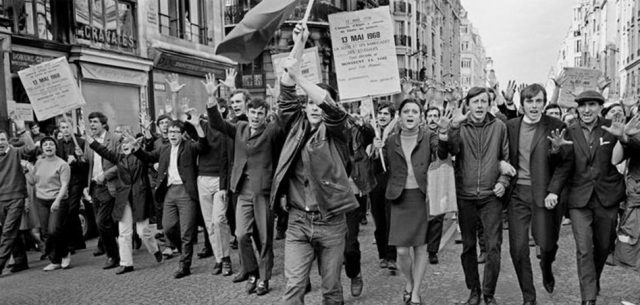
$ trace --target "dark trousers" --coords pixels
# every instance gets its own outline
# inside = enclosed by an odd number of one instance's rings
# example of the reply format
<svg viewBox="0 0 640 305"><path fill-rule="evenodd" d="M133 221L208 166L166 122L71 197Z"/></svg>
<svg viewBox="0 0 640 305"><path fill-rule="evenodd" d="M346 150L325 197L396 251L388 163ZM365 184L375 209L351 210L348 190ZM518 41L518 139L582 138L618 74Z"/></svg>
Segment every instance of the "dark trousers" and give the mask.
<svg viewBox="0 0 640 305"><path fill-rule="evenodd" d="M499 199L492 195L488 198L469 200L458 198L459 220L462 235L463 245L463 251L461 255L461 259L465 277L465 281L468 289L480 289L481 285L479 275L477 257L476 242L478 217L482 223L487 251L487 258L484 273L482 289L483 294L487 297L493 297L500 270L500 263L502 236L502 204Z"/></svg>
<svg viewBox="0 0 640 305"><path fill-rule="evenodd" d="M509 245L511 258L515 269L523 296L523 301L536 301L536 294L533 279L531 261L530 262L529 231L531 228L536 244L541 248L541 265L550 266L555 259L562 215L558 209L549 210L543 207L539 207L534 203L532 190L531 186L520 185L515 185L508 208L509 236Z"/></svg>
<svg viewBox="0 0 640 305"><path fill-rule="evenodd" d="M318 212L306 212L293 207L289 210L288 229L286 233L284 267L286 282L286 287L284 292L283 303L287 305L299 305L304 304L305 288L309 280L309 276L313 261L317 258L318 269L322 279L322 304L331 305L344 304L341 280L341 270L344 258L345 236L347 228L344 214L335 215L330 217L324 217Z"/></svg>
<svg viewBox="0 0 640 305"><path fill-rule="evenodd" d="M570 208L569 213L572 223L572 229L576 243L578 274L582 300L596 300L597 290L599 286L600 277L610 250L612 232L616 230L618 206L608 208L604 208L601 204L595 193L594 193L586 206L582 208Z"/></svg>
<svg viewBox="0 0 640 305"><path fill-rule="evenodd" d="M163 228L166 238L181 251L180 264L180 269L189 269L191 265L193 253L194 238L197 231L196 218L198 207L197 203L191 199L183 185L170 185L165 196L162 221L163 221Z"/></svg>
<svg viewBox="0 0 640 305"><path fill-rule="evenodd" d="M58 209L53 211L50 210L54 200L47 200L36 198L34 206L36 208L40 222L42 238L45 243L45 253L53 264L60 264L62 258L68 254L68 237L65 233L64 228L64 224L68 216L69 207L66 200L61 201Z"/></svg>
<svg viewBox="0 0 640 305"><path fill-rule="evenodd" d="M428 227L427 242L428 244L427 249L428 253L438 253L442 236L443 230L444 214L432 217L428 222Z"/></svg>
<svg viewBox="0 0 640 305"><path fill-rule="evenodd" d="M106 253L107 257L111 258L115 260L119 260L119 252L116 239L118 234L117 225L112 215L115 204L115 198L111 196L106 185L99 185L95 183L92 183L90 190L91 195L94 206L95 216L99 234L103 249Z"/></svg>
<svg viewBox="0 0 640 305"><path fill-rule="evenodd" d="M31 234L30 230L19 230L18 235L14 241L13 245L13 249L11 255L13 256L14 266L28 266L28 262L27 251L28 245L27 241L29 240Z"/></svg>
<svg viewBox="0 0 640 305"><path fill-rule="evenodd" d="M228 192L229 204L226 213L227 221L228 219L231 235L235 237L236 227L236 210L238 195L233 192L229 190Z"/></svg>
<svg viewBox="0 0 640 305"><path fill-rule="evenodd" d="M367 198L366 196L361 196L355 195L361 207L347 213L346 214L346 218L347 230L344 256L345 254L345 269L346 275L350 278L354 278L360 274L361 270L361 254L358 239L360 224L361 220L366 215L362 207L366 208Z"/></svg>
<svg viewBox="0 0 640 305"><path fill-rule="evenodd" d="M249 184L247 179L243 184L243 189L239 192L236 210L236 232L241 260L241 273L255 275L264 281L270 280L273 266L273 234L274 224L273 213L269 207L268 200L270 199L265 195L254 195L249 189ZM257 259L252 244L252 236L259 254Z"/></svg>
<svg viewBox="0 0 640 305"><path fill-rule="evenodd" d="M14 243L18 235L21 219L24 209L24 198L15 199L0 201L0 222L2 225L2 234L0 237L0 272L1 272L10 256L12 252Z"/></svg>
<svg viewBox="0 0 640 305"><path fill-rule="evenodd" d="M79 217L80 204L82 197L83 186L80 184L73 184L69 186L67 203L68 205L68 216L64 224L64 230L65 234L68 238L69 243L69 247L73 249L84 248L85 246L84 236L82 234L82 229Z"/></svg>
<svg viewBox="0 0 640 305"><path fill-rule="evenodd" d="M390 214L390 204L385 197L386 180L378 180L378 183L374 189L370 192L369 196L371 203L371 214L372 214L375 226L374 237L375 237L378 254L378 259L385 259L395 261L397 256L395 247L388 245Z"/></svg>
<svg viewBox="0 0 640 305"><path fill-rule="evenodd" d="M274 210L276 217L277 217L276 222L276 230L279 232L286 232L288 223L288 212L283 210L281 209L283 208L276 207Z"/></svg>

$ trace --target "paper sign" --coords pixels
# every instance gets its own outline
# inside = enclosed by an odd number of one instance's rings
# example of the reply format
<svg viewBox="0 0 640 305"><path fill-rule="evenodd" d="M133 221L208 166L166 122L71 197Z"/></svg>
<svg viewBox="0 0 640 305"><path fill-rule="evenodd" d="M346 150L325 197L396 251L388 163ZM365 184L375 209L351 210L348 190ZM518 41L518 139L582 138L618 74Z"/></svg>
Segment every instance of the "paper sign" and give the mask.
<svg viewBox="0 0 640 305"><path fill-rule="evenodd" d="M301 76L306 79L315 84L322 82L322 74L320 64L320 60L317 47L313 47L304 50L302 57L302 61L300 69ZM281 78L284 74L284 62L290 53L281 53L272 55L272 64L277 77ZM305 94L303 89L297 86L297 94Z"/></svg>
<svg viewBox="0 0 640 305"><path fill-rule="evenodd" d="M341 99L350 99L368 96L376 96L389 95L401 92L400 79L398 68L396 50L393 33L394 28L388 6L382 6L378 8L329 15L329 23L339 91Z"/></svg>
<svg viewBox="0 0 640 305"><path fill-rule="evenodd" d="M18 74L28 96L34 111L39 121L45 120L78 108L85 104L69 65L65 57L61 57L56 59L39 64L23 70L19 71Z"/></svg>
<svg viewBox="0 0 640 305"><path fill-rule="evenodd" d="M18 120L34 122L33 110L31 104L21 103L17 103L12 100L7 101L8 114L14 114Z"/></svg>
<svg viewBox="0 0 640 305"><path fill-rule="evenodd" d="M558 103L562 107L568 108L577 107L577 103L575 102L575 98L584 91L589 90L594 90L599 91L598 86L598 81L602 75L602 72L598 70L581 68L565 67L564 72L566 79L561 85L560 93Z"/></svg>

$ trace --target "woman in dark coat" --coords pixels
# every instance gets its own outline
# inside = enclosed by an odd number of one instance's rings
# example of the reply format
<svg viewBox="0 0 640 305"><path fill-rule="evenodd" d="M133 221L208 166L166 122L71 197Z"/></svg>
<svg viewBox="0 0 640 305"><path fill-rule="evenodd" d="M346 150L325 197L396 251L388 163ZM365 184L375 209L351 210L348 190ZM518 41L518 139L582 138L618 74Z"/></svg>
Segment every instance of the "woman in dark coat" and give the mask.
<svg viewBox="0 0 640 305"><path fill-rule="evenodd" d="M150 254L153 254L158 262L162 261L162 256L155 239L149 226L149 217L153 207L153 199L148 177L148 167L131 153L132 143L123 141L119 153L110 150L96 141L90 136L87 140L92 149L103 158L117 165L117 170L119 181L116 194L115 205L112 216L118 221L119 235L118 239L120 259L120 267L115 274L121 274L133 271L132 246L133 224L135 223L137 233Z"/></svg>
<svg viewBox="0 0 640 305"><path fill-rule="evenodd" d="M390 213L389 244L397 247L397 260L399 268L406 280L406 284L403 299L405 303L421 304L420 288L427 264L428 201L426 196L427 188L427 174L430 163L435 160L437 154L440 159L445 159L448 153L447 136L448 121L445 115L443 120L439 124L445 133L437 135L425 128L420 127L422 115L422 105L415 99L406 99L399 105L399 114L401 130L388 138L384 144L380 139L374 140L374 147L383 149L383 154L387 162L388 179L385 197L391 201ZM411 253L412 247L414 255L412 259Z"/></svg>

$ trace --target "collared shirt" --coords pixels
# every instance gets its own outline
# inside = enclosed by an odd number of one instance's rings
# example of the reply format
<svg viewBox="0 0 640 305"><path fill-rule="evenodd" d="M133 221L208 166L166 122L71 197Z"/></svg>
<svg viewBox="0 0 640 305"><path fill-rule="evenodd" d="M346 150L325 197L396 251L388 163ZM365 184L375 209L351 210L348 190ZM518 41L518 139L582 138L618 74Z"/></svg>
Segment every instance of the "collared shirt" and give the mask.
<svg viewBox="0 0 640 305"><path fill-rule="evenodd" d="M594 139L593 133L594 133L595 128L598 124L599 118L596 118L596 121L590 126L586 125L582 120L579 120L579 124L580 126L586 141L589 146L590 150L592 148Z"/></svg>
<svg viewBox="0 0 640 305"><path fill-rule="evenodd" d="M96 180L99 175L103 174L103 172L102 157L94 151L93 156L93 163L92 180ZM103 144L106 135L106 131L104 131L101 136L95 138L95 139L98 143Z"/></svg>
<svg viewBox="0 0 640 305"><path fill-rule="evenodd" d="M4 156L4 155L8 154L9 151L11 147L12 146L8 145L4 152L0 152L0 155Z"/></svg>
<svg viewBox="0 0 640 305"><path fill-rule="evenodd" d="M169 162L167 186L173 185L182 185L183 183L179 174L178 168L177 164L178 160L179 145L176 145L171 147L170 158Z"/></svg>

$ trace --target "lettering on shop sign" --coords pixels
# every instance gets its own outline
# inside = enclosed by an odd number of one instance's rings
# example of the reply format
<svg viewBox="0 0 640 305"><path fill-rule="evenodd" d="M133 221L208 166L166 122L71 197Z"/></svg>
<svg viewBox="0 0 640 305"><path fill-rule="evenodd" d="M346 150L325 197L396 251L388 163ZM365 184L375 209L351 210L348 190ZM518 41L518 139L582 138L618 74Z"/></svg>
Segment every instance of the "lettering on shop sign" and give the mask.
<svg viewBox="0 0 640 305"><path fill-rule="evenodd" d="M103 43L124 48L136 48L136 43L135 39L132 35L120 34L115 30L106 30L97 28L87 25L83 24L79 24L76 33L76 37L92 41L92 42Z"/></svg>

